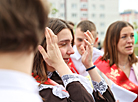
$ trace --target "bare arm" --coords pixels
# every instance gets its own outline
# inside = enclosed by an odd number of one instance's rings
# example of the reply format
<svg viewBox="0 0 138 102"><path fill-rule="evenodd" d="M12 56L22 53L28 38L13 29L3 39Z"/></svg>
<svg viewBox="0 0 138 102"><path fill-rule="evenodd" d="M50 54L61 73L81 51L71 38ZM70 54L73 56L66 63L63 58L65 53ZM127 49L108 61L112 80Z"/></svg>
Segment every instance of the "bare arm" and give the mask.
<svg viewBox="0 0 138 102"><path fill-rule="evenodd" d="M92 55L93 49L93 45L90 44L94 43L94 39L92 34L88 31L87 32L83 34L87 37L88 41L86 40L84 40L86 44L86 51L83 46L81 46L81 50L83 54L82 57L82 62L86 68L87 69L95 65L93 64L92 59ZM101 80L101 78L96 69L96 68L93 69L88 71L92 80L98 82L98 84Z"/></svg>

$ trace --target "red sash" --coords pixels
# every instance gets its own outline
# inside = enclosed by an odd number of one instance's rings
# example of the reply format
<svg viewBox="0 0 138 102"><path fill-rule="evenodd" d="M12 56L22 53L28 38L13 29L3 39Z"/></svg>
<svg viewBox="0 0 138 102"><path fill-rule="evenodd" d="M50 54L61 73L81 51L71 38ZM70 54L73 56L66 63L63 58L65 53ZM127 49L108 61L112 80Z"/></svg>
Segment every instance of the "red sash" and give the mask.
<svg viewBox="0 0 138 102"><path fill-rule="evenodd" d="M69 67L72 72L75 73L79 74L79 73L76 68L74 64L71 59L70 57L68 64Z"/></svg>
<svg viewBox="0 0 138 102"><path fill-rule="evenodd" d="M137 94L138 95L138 86L134 84L134 83L130 81L122 70L118 68L117 67L115 64L110 67L109 64L109 59L107 62L105 61L100 60L101 57L99 57L94 63L94 65L96 65L98 69L102 72L110 79L116 84L128 90ZM137 98L134 102L138 102L138 96Z"/></svg>

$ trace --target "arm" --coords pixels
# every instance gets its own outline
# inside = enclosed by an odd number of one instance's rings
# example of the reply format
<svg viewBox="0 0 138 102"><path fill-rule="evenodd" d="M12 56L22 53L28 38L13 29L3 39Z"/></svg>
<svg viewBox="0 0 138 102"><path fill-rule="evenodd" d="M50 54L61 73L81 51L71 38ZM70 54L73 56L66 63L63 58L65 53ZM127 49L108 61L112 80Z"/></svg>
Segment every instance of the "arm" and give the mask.
<svg viewBox="0 0 138 102"><path fill-rule="evenodd" d="M82 56L82 62L86 68L87 69L95 65L93 64L92 60L93 46L94 45L90 45L94 43L94 39L92 34L88 31L85 33L84 34L88 40L89 41L85 40L84 41L86 45L86 49L85 50L83 45L81 46ZM101 77L100 76L96 70L95 68L93 69L88 71L92 80L99 83L101 81Z"/></svg>
<svg viewBox="0 0 138 102"><path fill-rule="evenodd" d="M39 47L38 48L43 57L43 58L48 65L54 68L58 72L61 77L65 87L67 88L65 89L69 92L70 98L68 99L70 99L74 102L87 102L85 101L89 102L93 102L93 98L92 97L80 83L78 80L80 79L74 75L73 74L70 70L66 63L65 63L63 59L60 51L57 44L57 36L53 34L53 32L49 29L47 28L45 32L47 47L47 52L45 51L43 47L39 45ZM81 94L81 99L80 97Z"/></svg>
<svg viewBox="0 0 138 102"><path fill-rule="evenodd" d="M39 50L43 57L43 58L48 65L54 68L55 68L56 72L57 70L59 74L62 78L62 76L68 74L72 74L72 73L65 62L64 61L62 57L61 53L58 47L57 42L58 40L56 34L55 36L51 29L47 28L46 27L45 34L47 46L47 53L45 50L41 45L38 46L38 50Z"/></svg>
<svg viewBox="0 0 138 102"><path fill-rule="evenodd" d="M113 95L109 88L105 82L98 73L96 69L97 68L93 68L93 69L88 70L88 72L92 80L95 92L94 90L94 97L96 101L100 102L100 99L103 102L115 102L114 96ZM82 56L82 62L86 68L87 69L91 68L93 65L94 67L94 65L92 61L92 57L93 45L94 39L92 35L88 30L85 34L84 32L84 34L88 40L84 40L84 41L86 45L86 49L84 49L83 45L81 46Z"/></svg>

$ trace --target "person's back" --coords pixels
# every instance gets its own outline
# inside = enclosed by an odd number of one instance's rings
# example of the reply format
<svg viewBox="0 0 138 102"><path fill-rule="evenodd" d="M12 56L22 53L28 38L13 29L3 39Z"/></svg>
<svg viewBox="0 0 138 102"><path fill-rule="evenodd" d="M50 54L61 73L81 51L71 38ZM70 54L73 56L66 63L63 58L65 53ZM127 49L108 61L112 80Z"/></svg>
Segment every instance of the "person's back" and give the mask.
<svg viewBox="0 0 138 102"><path fill-rule="evenodd" d="M41 102L42 100L38 93L38 88L37 90L36 82L32 76L31 76L33 60L34 58L34 54L37 47L42 38L43 32L46 26L46 24L48 20L48 15L49 9L44 7L48 6L48 5L43 2L39 0L21 0L23 1L17 0L0 0L0 102Z"/></svg>

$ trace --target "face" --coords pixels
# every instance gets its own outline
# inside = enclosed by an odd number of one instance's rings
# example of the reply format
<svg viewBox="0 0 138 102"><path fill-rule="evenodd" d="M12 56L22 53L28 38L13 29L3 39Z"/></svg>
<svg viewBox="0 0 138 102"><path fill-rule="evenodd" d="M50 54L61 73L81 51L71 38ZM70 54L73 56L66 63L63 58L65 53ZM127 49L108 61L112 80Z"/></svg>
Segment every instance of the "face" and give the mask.
<svg viewBox="0 0 138 102"><path fill-rule="evenodd" d="M61 52L63 58L66 63L68 63L70 56L70 55L74 53L74 51L72 47L72 42L73 38L70 30L68 29L64 29L62 30L57 34L58 40L58 45Z"/></svg>
<svg viewBox="0 0 138 102"><path fill-rule="evenodd" d="M75 44L79 53L80 53L81 56L82 54L80 47L82 44L86 50L86 45L84 41L84 39L88 40L84 34L83 30L82 32L80 28L76 28L75 37ZM93 34L96 32L94 31L90 32Z"/></svg>
<svg viewBox="0 0 138 102"><path fill-rule="evenodd" d="M120 38L118 43L117 46L118 50L118 54L125 55L129 55L133 53L134 49L134 31L132 27L128 26L126 27L125 27L121 30L120 34Z"/></svg>

